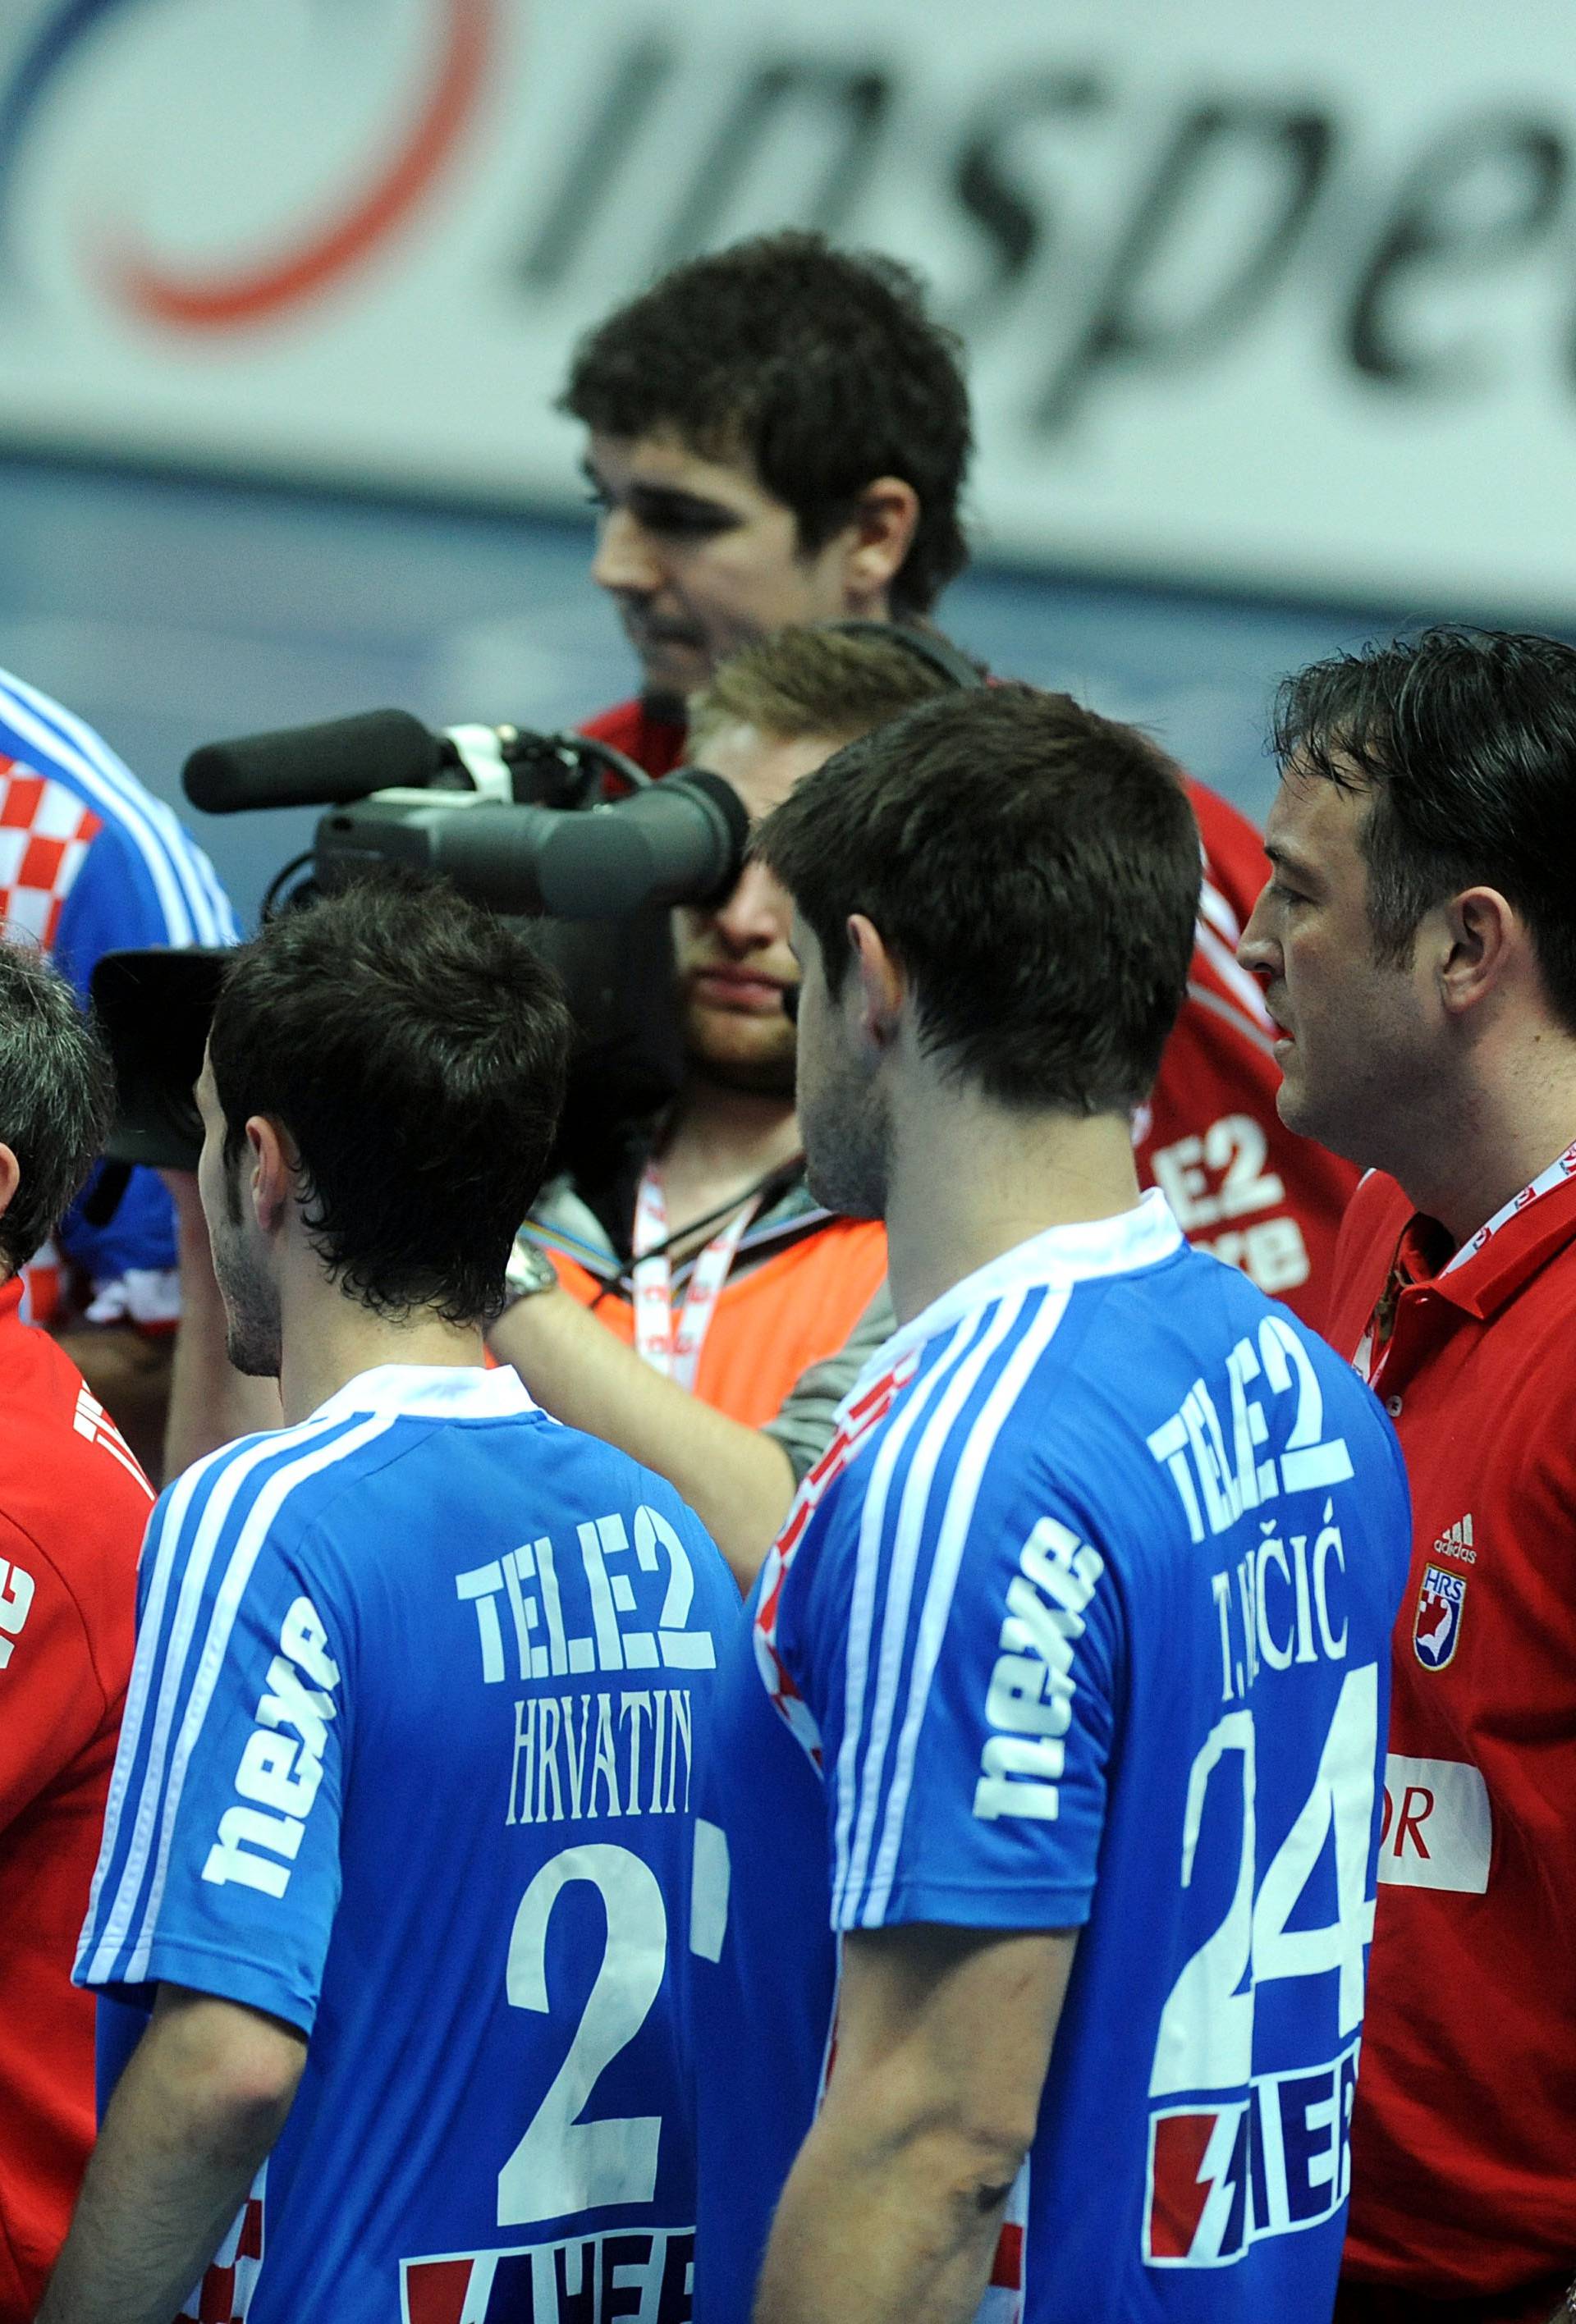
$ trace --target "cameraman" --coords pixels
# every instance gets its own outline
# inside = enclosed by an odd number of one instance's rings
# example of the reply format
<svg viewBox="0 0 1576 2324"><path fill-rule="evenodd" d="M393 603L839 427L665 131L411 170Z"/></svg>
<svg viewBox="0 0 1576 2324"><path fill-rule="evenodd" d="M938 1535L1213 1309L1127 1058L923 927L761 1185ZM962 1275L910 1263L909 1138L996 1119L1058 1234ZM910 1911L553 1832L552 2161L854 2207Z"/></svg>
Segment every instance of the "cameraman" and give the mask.
<svg viewBox="0 0 1576 2324"><path fill-rule="evenodd" d="M560 1418L614 1443L669 1479L700 1516L746 1591L803 1474L829 1438L837 1406L890 1325L884 1296L885 1240L880 1226L836 1218L812 1202L805 1184L794 1101L795 1035L784 1003L797 984L785 897L769 872L752 863L720 906L674 915L688 1074L677 1101L654 1133L635 1130L596 1167L550 1185L517 1249L508 1305L489 1335L493 1352L516 1367L537 1400ZM691 758L724 777L759 818L841 745L951 687L944 673L899 641L791 627L733 655L691 706ZM552 1250L557 1278L542 1264L538 1243Z"/></svg>
<svg viewBox="0 0 1576 2324"><path fill-rule="evenodd" d="M968 558L959 510L972 440L959 341L927 315L919 278L886 255L839 252L817 235L783 231L682 263L594 328L578 348L561 402L589 430L584 469L601 518L592 576L613 599L642 666L641 695L588 721L584 731L610 742L658 776L686 755L684 702L729 652L777 625L853 616L921 624ZM1273 1026L1234 953L1265 875L1257 832L1228 803L1195 781L1189 787L1205 851L1200 919L1187 998L1139 1134L1140 1178L1163 1188L1185 1232L1315 1322L1340 1219L1358 1175L1348 1164L1286 1130L1276 1114Z"/></svg>

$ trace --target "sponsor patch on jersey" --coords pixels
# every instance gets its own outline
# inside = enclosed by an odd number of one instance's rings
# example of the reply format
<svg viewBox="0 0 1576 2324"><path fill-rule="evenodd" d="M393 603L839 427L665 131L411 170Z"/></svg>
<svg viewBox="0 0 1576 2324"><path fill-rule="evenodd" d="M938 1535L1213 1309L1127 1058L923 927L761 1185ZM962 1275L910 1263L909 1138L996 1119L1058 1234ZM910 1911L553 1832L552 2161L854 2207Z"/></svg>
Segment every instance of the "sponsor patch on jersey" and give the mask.
<svg viewBox="0 0 1576 2324"><path fill-rule="evenodd" d="M533 2246L410 2259L402 2263L401 2324L589 2324L589 2319L627 2317L655 2324L685 2324L693 2305L693 2230L630 2229Z"/></svg>
<svg viewBox="0 0 1576 2324"><path fill-rule="evenodd" d="M1481 1771L1470 1763L1390 1754L1386 1766L1382 1832L1377 1868L1378 1881L1392 1886L1423 1887L1469 1894L1483 1894L1488 1886L1493 1837L1490 1797Z"/></svg>
<svg viewBox="0 0 1576 2324"><path fill-rule="evenodd" d="M1349 2129L1357 2075L1358 2043L1354 2041L1340 2056L1308 2070L1256 2076L1245 2091L1183 2107L1160 2108L1151 2117L1147 2200L1142 2254L1148 2267L1211 2268L1234 2264L1256 2241L1313 2226L1334 2216L1349 2192Z"/></svg>
<svg viewBox="0 0 1576 2324"><path fill-rule="evenodd" d="M1432 1563L1424 1568L1414 1624L1414 1646L1419 1663L1429 1670L1442 1669L1453 1659L1459 1642L1468 1577Z"/></svg>

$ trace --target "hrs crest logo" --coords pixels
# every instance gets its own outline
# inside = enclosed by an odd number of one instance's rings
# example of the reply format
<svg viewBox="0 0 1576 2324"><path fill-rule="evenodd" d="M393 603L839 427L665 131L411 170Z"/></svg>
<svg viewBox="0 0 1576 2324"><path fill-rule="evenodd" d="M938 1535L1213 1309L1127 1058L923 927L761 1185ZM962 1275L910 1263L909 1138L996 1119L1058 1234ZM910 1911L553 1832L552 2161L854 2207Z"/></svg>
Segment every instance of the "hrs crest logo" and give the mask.
<svg viewBox="0 0 1576 2324"><path fill-rule="evenodd" d="M1414 1624L1414 1649L1423 1668L1441 1670L1452 1660L1459 1644L1468 1577L1431 1563L1424 1568Z"/></svg>

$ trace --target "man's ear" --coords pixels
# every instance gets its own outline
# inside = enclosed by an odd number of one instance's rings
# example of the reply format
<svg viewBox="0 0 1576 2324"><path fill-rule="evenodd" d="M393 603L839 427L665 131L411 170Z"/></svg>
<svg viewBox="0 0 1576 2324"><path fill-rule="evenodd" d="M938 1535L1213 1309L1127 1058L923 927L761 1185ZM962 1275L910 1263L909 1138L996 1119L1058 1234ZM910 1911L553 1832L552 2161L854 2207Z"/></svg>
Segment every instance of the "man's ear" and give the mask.
<svg viewBox="0 0 1576 2324"><path fill-rule="evenodd" d="M845 924L852 957L849 973L857 986L858 1031L875 1051L885 1054L896 1040L908 987L906 975L871 920L862 914L853 914Z"/></svg>
<svg viewBox="0 0 1576 2324"><path fill-rule="evenodd" d="M247 1194L256 1222L265 1232L276 1231L283 1222L295 1187L297 1158L293 1146L278 1123L266 1116L252 1116L245 1125L250 1175Z"/></svg>
<svg viewBox="0 0 1576 2324"><path fill-rule="evenodd" d="M1528 929L1509 901L1497 890L1480 885L1462 891L1439 908L1439 948L1437 971L1441 997L1449 1014L1459 1017L1482 1002L1521 966L1537 967Z"/></svg>
<svg viewBox="0 0 1576 2324"><path fill-rule="evenodd" d="M909 553L922 508L915 488L904 479L888 475L874 479L858 496L847 533L848 545L843 576L850 615L884 613L892 584Z"/></svg>
<svg viewBox="0 0 1576 2324"><path fill-rule="evenodd" d="M0 1143L0 1214L4 1214L14 1199L21 1179L20 1167L14 1150L7 1144Z"/></svg>

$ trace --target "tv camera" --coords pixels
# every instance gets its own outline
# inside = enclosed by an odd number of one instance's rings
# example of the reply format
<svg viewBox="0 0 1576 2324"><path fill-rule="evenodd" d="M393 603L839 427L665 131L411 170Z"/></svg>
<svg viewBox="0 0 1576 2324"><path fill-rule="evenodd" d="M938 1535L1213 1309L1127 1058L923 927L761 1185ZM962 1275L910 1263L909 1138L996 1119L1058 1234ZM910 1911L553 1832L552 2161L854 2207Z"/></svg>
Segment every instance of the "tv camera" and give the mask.
<svg viewBox="0 0 1576 2324"><path fill-rule="evenodd" d="M721 777L697 768L655 782L611 746L582 735L462 724L435 733L403 711L384 711L205 745L187 759L181 778L188 798L210 814L315 805L325 808L309 853L285 866L268 892L264 918L386 867L450 881L464 895L500 911L532 917L540 947L562 978L579 1035L558 1150L562 1164L661 1106L678 1090L683 1062L668 914L672 905L718 902L733 887L744 861L749 819L741 800ZM89 1204L99 1218L111 1213L131 1164L193 1169L201 1146L201 1129L192 1095L226 958L223 951L157 949L106 954L94 971L91 996L115 1063L118 1113Z"/></svg>

